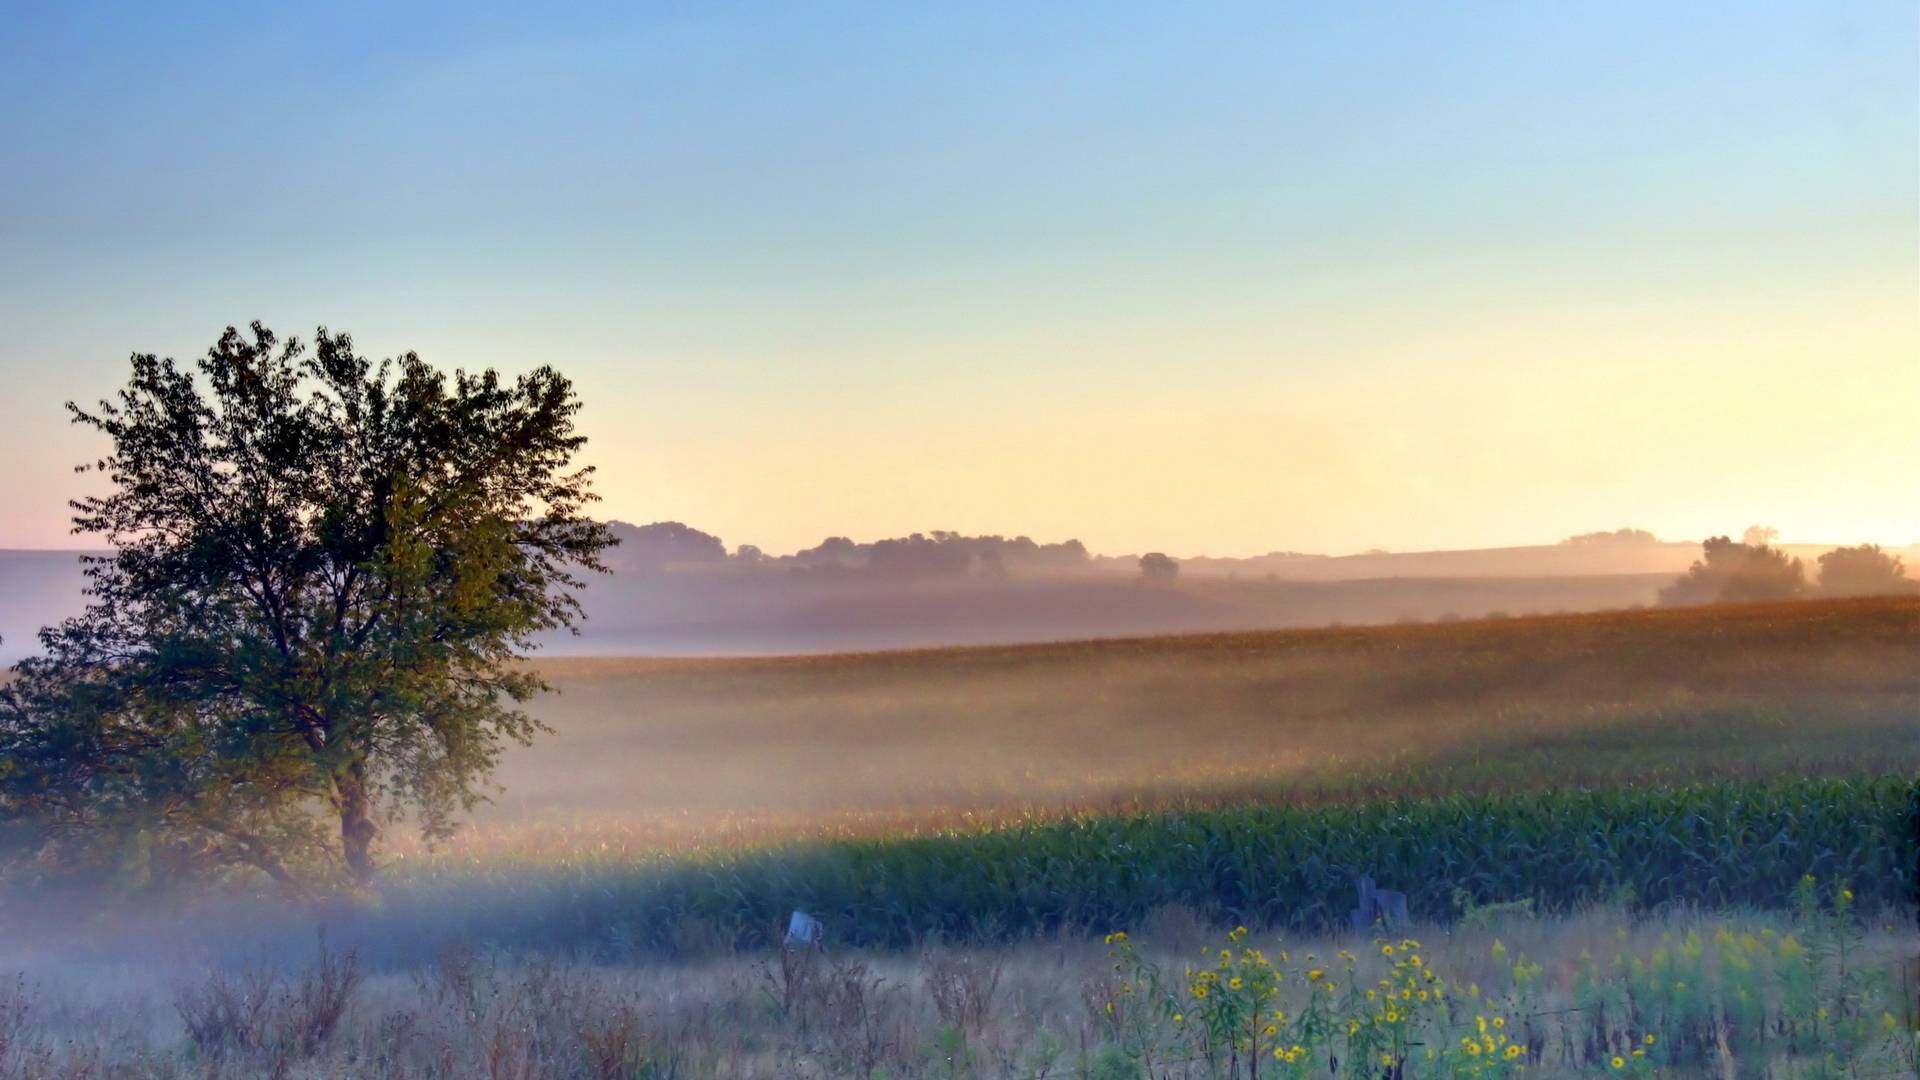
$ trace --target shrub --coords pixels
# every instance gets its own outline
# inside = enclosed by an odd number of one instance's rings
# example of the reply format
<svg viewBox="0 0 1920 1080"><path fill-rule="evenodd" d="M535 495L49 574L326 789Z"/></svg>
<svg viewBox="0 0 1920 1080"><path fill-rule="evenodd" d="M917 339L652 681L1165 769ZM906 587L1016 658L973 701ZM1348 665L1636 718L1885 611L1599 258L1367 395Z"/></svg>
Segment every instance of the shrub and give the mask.
<svg viewBox="0 0 1920 1080"><path fill-rule="evenodd" d="M1738 543L1724 536L1707 539L1703 545L1703 558L1694 562L1687 573L1660 592L1661 603L1674 605L1728 602L1755 602L1785 600L1801 595L1805 588L1803 564L1778 549L1764 544Z"/></svg>
<svg viewBox="0 0 1920 1080"><path fill-rule="evenodd" d="M1819 587L1823 594L1839 597L1910 594L1920 591L1920 583L1906 577L1902 557L1887 554L1877 545L1865 545L1837 548L1819 556Z"/></svg>

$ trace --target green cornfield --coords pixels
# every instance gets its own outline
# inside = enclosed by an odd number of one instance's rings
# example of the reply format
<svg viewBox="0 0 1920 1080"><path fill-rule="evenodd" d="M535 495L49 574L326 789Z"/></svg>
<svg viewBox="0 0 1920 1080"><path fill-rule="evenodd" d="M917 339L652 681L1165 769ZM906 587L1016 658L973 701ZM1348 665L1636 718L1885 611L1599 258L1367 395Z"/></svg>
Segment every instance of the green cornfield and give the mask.
<svg viewBox="0 0 1920 1080"><path fill-rule="evenodd" d="M837 943L901 947L936 940L972 942L1131 926L1168 904L1258 928L1316 933L1340 927L1353 903L1355 874L1407 893L1415 920L1444 921L1458 914L1459 890L1475 904L1531 899L1542 914L1613 902L1640 912L1678 905L1726 908L1780 906L1804 874L1850 884L1863 905L1907 904L1914 894L1920 803L1910 774L1848 778L1769 779L1387 799L1349 805L1228 807L1043 821L904 838L829 840L701 856L476 864L416 863L394 886L373 919L390 935L398 922L464 938L579 948L613 939L640 952L668 952L695 927L714 940L745 946L766 942L793 908L820 916Z"/></svg>

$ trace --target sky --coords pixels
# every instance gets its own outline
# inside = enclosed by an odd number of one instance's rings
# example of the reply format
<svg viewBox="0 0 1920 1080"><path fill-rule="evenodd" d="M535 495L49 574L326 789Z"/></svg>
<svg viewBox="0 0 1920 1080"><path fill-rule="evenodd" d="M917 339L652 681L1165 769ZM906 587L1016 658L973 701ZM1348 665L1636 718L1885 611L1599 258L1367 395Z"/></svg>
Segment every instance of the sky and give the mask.
<svg viewBox="0 0 1920 1080"><path fill-rule="evenodd" d="M446 368L555 366L576 380L605 516L637 522L672 519L772 551L936 529L1082 539L1096 551L1230 554L1515 545L1627 525L1688 539L1769 523L1789 542L1920 542L1920 5L1889 3L618 4L614 5L99 5L9 0L0 75L0 547L71 547L65 501L84 488L71 467L104 449L61 408L112 393L134 351L197 357L226 326L260 319L284 335L344 330L374 356L413 351Z"/></svg>

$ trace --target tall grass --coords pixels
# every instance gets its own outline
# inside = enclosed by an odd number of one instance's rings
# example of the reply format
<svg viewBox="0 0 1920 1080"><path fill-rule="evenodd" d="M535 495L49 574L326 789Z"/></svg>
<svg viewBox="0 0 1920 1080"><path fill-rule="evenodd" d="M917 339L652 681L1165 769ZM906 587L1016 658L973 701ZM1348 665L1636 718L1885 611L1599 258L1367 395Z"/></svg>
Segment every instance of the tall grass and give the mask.
<svg viewBox="0 0 1920 1080"><path fill-rule="evenodd" d="M274 967L38 970L21 981L0 980L0 1076L15 1078L359 1077L426 1078L846 1077L1160 1080L1434 1078L1525 1076L1913 1076L1916 1016L1901 969L1910 938L1877 920L1862 922L1838 884L1805 885L1793 910L1764 914L1677 912L1637 922L1605 908L1567 919L1509 918L1468 931L1419 926L1385 941L1354 934L1320 938L1229 930L1163 911L1149 927L1099 940L886 953L760 949L677 963L586 963L455 947L407 971L357 973L350 956L323 950Z"/></svg>

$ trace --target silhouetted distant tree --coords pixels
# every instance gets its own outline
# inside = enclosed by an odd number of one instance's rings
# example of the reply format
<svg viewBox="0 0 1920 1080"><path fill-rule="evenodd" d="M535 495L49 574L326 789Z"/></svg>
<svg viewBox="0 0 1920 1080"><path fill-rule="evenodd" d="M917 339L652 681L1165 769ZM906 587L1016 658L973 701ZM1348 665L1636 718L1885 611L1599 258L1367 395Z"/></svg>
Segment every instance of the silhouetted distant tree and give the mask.
<svg viewBox="0 0 1920 1080"><path fill-rule="evenodd" d="M976 574L981 577L994 580L1004 579L1007 575L1006 559L1001 546L996 544L982 549L974 558Z"/></svg>
<svg viewBox="0 0 1920 1080"><path fill-rule="evenodd" d="M1778 536L1778 530L1772 527L1759 525L1748 526L1743 535L1743 541L1748 547L1763 548L1770 546Z"/></svg>
<svg viewBox="0 0 1920 1080"><path fill-rule="evenodd" d="M845 537L830 538L819 545L780 560L797 566L857 568L893 578L955 578L975 575L988 578L1028 572L1045 574L1083 569L1091 559L1084 546L1077 540L1041 545L1024 536L1009 539L998 535L969 536L952 531L936 530L928 534L918 533L859 545Z"/></svg>
<svg viewBox="0 0 1920 1080"><path fill-rule="evenodd" d="M1877 545L1866 544L1858 546L1838 548L1819 556L1819 589L1824 594L1832 596L1862 596L1907 594L1920 592L1920 583L1906 577L1902 558L1885 552Z"/></svg>
<svg viewBox="0 0 1920 1080"><path fill-rule="evenodd" d="M319 876L371 881L381 819L410 809L433 837L447 834L456 813L473 808L505 742L527 742L542 727L517 707L546 686L517 660L538 632L572 627L581 611L575 593L613 539L605 526L585 518L591 470L576 467L578 399L566 378L544 366L509 381L492 372L445 374L411 354L376 365L354 353L348 336L319 331L311 352L255 323L249 337L230 328L192 372L152 355L134 356L129 385L91 411L69 405L76 422L107 435L112 447L95 467L110 487L75 503L75 531L107 536L115 552L90 561L87 612L41 634L44 654L24 662L0 698L0 816L46 840L45 861L201 872L248 866L297 888Z"/></svg>
<svg viewBox="0 0 1920 1080"><path fill-rule="evenodd" d="M1660 543L1658 538L1649 531L1631 528L1622 528L1614 531L1601 531L1575 535L1561 542L1567 545L1643 545Z"/></svg>
<svg viewBox="0 0 1920 1080"><path fill-rule="evenodd" d="M847 536L828 537L813 548L802 550L789 557L796 564L802 566L852 566L864 561L866 553Z"/></svg>
<svg viewBox="0 0 1920 1080"><path fill-rule="evenodd" d="M867 558L867 567L872 573L905 578L965 577L972 567L973 557L968 545L954 534L937 532L931 537L916 532L905 538L881 540L872 545Z"/></svg>
<svg viewBox="0 0 1920 1080"><path fill-rule="evenodd" d="M1740 543L1723 536L1708 539L1703 545L1703 557L1693 563L1688 572L1660 592L1661 603L1672 605L1783 600L1800 595L1805 589L1804 570L1801 562L1772 547Z"/></svg>
<svg viewBox="0 0 1920 1080"><path fill-rule="evenodd" d="M1075 566L1087 563L1091 557L1089 552L1083 543L1076 539L1071 539L1065 542L1041 545L1041 556L1056 565Z"/></svg>
<svg viewBox="0 0 1920 1080"><path fill-rule="evenodd" d="M1141 556L1138 563L1141 575L1144 580L1152 582L1166 582L1174 580L1177 576L1179 569L1178 563L1170 557L1160 552L1152 552Z"/></svg>
<svg viewBox="0 0 1920 1080"><path fill-rule="evenodd" d="M638 527L616 520L609 525L612 536L621 544L615 569L649 572L662 570L672 565L720 562L727 558L725 545L720 538L676 521L658 522Z"/></svg>

